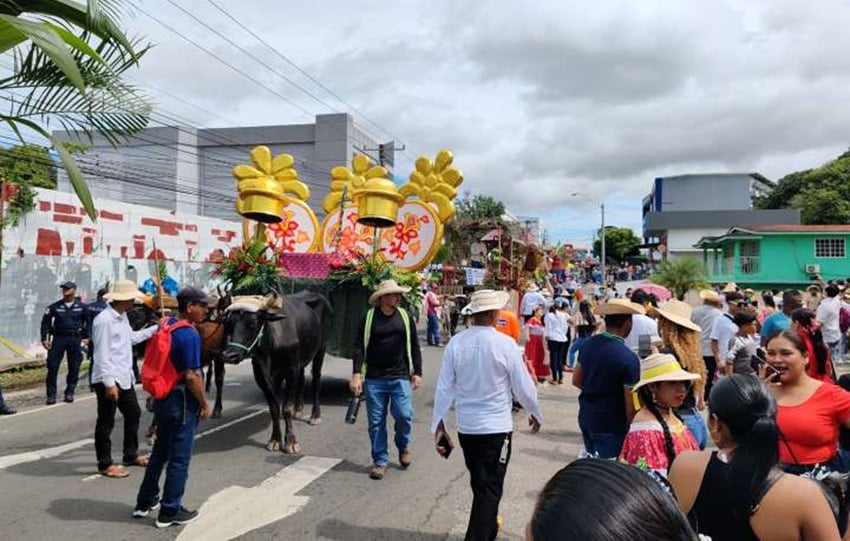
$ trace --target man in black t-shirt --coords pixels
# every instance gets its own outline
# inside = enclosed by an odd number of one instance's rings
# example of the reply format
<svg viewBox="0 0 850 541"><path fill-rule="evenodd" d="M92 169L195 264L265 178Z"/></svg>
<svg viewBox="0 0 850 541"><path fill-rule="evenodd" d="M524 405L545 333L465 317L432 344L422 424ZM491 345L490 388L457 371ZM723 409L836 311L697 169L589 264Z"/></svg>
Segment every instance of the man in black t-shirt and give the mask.
<svg viewBox="0 0 850 541"><path fill-rule="evenodd" d="M421 386L422 362L416 329L410 315L398 305L403 294L408 292L411 288L399 286L394 280L386 280L381 283L368 302L374 306L368 310L361 319L355 339L353 370L350 387L355 396L364 391L367 409L369 434L373 464L370 473L370 478L378 480L384 477L389 458L388 452L386 420L388 407L395 421L394 440L399 452L399 461L403 469L411 464L410 448L413 415L412 392Z"/></svg>

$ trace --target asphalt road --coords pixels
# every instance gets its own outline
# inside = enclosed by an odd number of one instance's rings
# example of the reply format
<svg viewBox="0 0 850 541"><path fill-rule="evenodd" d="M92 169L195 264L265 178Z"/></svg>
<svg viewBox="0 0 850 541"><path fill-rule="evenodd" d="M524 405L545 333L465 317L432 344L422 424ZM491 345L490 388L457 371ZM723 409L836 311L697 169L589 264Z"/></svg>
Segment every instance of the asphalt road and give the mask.
<svg viewBox="0 0 850 541"><path fill-rule="evenodd" d="M388 474L382 482L368 479L370 460L364 408L355 426L344 424L350 361L327 357L322 397L323 424L314 427L301 420L294 425L303 454L295 457L264 449L271 429L264 400L253 382L249 363L228 367L223 418L200 423L184 505L202 510L199 520L185 527L156 530L152 519L133 519L131 515L143 469L132 467L129 479L109 479L98 476L92 440L96 413L94 395L82 392L75 403L44 407L40 398L13 397L13 404L22 409L16 416L0 417L0 538L19 540L85 539L185 539L390 540L436 541L462 539L472 499L460 449L447 462L436 455L428 428L442 349L427 346L424 351L424 387L416 392L412 466L406 471L399 469L394 449ZM516 413L516 437L501 509L506 525L499 539L521 539L538 491L549 477L576 455L580 438L576 425L576 391L567 387L538 386L545 420L542 432L530 436L524 414ZM113 457L120 461L121 419L119 414L113 434ZM151 414L143 412L141 437Z"/></svg>

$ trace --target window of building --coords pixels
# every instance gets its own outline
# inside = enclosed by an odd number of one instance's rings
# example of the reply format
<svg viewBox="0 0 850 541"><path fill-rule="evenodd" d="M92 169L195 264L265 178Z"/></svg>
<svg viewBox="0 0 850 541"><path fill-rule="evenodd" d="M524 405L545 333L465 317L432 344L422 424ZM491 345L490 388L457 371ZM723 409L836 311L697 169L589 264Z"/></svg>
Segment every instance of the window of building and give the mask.
<svg viewBox="0 0 850 541"><path fill-rule="evenodd" d="M815 257L822 258L842 258L846 257L845 238L815 238Z"/></svg>

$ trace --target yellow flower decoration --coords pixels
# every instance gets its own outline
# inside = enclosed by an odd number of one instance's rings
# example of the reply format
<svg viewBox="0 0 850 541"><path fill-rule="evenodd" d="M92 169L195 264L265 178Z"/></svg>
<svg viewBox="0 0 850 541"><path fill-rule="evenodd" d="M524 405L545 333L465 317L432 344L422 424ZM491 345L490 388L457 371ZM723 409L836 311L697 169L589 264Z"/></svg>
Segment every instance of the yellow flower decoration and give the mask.
<svg viewBox="0 0 850 541"><path fill-rule="evenodd" d="M328 213L338 209L344 193L347 187L346 200L353 200L355 192L365 187L367 180L375 178L385 178L389 175L387 169L381 166L374 165L366 155L358 154L353 157L351 168L340 166L334 167L331 171L331 180L330 191L323 201L322 208Z"/></svg>
<svg viewBox="0 0 850 541"><path fill-rule="evenodd" d="M272 159L271 151L268 147L260 145L253 148L249 154L254 165L241 164L234 167L232 173L237 180L237 187L239 194L237 201L237 211L241 212L242 201L246 194L267 193L270 197L278 199L282 197L287 199L285 194L290 194L303 201L309 200L310 191L308 186L299 180L297 171L294 167L294 158L288 154L279 154Z"/></svg>
<svg viewBox="0 0 850 541"><path fill-rule="evenodd" d="M424 202L433 204L436 208L440 220L445 223L455 215L455 207L452 201L457 195L457 187L463 182L463 174L459 169L452 167L453 155L449 150L440 150L433 163L427 156L420 156L415 163L415 170L409 175L409 182L400 188L401 195L406 198L414 195Z"/></svg>

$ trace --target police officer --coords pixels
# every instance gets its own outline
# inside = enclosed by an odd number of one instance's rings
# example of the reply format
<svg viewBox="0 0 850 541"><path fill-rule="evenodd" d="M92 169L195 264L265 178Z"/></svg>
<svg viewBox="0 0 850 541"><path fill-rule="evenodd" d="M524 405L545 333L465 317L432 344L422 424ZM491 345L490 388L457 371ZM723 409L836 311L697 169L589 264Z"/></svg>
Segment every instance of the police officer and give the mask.
<svg viewBox="0 0 850 541"><path fill-rule="evenodd" d="M61 286L63 298L47 307L41 322L41 342L48 351L46 386L47 398L45 402L49 405L55 404L58 372L63 356L67 355L68 369L64 401L69 403L73 402L82 358L82 339L87 338L88 326L88 308L76 298L76 283L67 280Z"/></svg>
<svg viewBox="0 0 850 541"><path fill-rule="evenodd" d="M91 337L93 332L91 332L94 320L100 313L109 306L103 296L109 291L109 283L98 291L96 301L87 305L88 311L88 326L86 336ZM90 340L88 345L87 356L90 362L88 376L89 385L92 386L92 376L94 368L94 361L93 340Z"/></svg>

